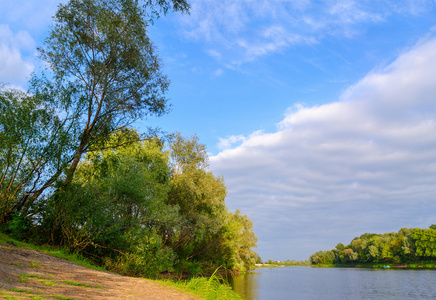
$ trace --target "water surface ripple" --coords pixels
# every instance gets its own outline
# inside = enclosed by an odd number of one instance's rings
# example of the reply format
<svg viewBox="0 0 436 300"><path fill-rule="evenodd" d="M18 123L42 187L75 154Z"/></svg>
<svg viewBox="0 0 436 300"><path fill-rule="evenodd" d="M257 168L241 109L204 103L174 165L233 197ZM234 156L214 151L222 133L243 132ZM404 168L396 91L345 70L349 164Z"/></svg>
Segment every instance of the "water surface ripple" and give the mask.
<svg viewBox="0 0 436 300"><path fill-rule="evenodd" d="M411 270L377 269L331 268L285 267L283 268L262 268L234 277L233 282L234 289L246 300L260 300L319 299L327 300L334 299L436 299L436 270Z"/></svg>

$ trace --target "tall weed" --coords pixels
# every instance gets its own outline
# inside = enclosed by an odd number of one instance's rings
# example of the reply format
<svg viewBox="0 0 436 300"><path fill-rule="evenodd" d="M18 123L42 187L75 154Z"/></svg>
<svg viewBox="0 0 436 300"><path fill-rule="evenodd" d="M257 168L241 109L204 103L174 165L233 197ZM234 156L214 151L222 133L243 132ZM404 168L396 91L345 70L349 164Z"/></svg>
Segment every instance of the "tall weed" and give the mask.
<svg viewBox="0 0 436 300"><path fill-rule="evenodd" d="M194 277L186 281L181 281L173 283L172 285L191 292L195 294L208 300L242 300L242 298L228 285L226 280L221 276L217 274L218 268L209 278L203 277Z"/></svg>

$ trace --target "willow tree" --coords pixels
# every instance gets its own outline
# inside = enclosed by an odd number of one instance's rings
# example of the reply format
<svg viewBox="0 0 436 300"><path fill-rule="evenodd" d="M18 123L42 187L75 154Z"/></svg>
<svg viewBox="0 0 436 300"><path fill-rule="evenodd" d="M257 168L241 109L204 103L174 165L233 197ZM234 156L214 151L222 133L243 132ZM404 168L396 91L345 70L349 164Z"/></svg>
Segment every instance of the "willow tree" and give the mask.
<svg viewBox="0 0 436 300"><path fill-rule="evenodd" d="M189 6L185 0L71 0L66 4L59 5L50 32L43 45L38 49L40 56L47 64L48 71L31 79L31 92L49 104L63 120L63 127L72 135L73 147L69 154L68 166L64 172L63 184L68 185L72 180L74 173L83 154L100 149L112 132L122 130L141 118L152 115L159 116L167 112L169 108L165 94L169 85L169 80L162 74L161 65L154 46L148 35L147 28L153 18L171 9L175 11L188 12ZM41 189L32 193L31 198L35 199L62 174L58 172L51 175Z"/></svg>
<svg viewBox="0 0 436 300"><path fill-rule="evenodd" d="M0 86L0 224L9 220L12 213L25 210L26 200L29 196L43 188L42 184L49 182L49 177L55 176L50 174L60 174L67 159L64 154L69 146L68 134L64 130L63 125L56 112L41 99L21 91Z"/></svg>

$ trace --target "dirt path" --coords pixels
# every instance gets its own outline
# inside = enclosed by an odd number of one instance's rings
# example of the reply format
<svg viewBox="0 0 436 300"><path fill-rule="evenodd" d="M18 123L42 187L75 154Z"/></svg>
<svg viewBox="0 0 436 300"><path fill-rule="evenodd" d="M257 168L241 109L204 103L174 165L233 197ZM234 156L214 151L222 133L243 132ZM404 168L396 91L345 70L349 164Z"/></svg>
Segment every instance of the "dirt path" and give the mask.
<svg viewBox="0 0 436 300"><path fill-rule="evenodd" d="M140 278L125 277L113 273L93 270L76 264L35 251L0 242L0 299L77 299L119 299L180 300L195 300L200 299L163 285L157 282Z"/></svg>

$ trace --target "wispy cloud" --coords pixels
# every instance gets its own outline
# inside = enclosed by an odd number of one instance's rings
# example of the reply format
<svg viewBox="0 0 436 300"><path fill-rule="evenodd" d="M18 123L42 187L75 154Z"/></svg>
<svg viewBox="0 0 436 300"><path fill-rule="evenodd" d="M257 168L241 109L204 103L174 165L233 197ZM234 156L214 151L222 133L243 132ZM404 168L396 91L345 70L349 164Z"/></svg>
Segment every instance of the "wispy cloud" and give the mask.
<svg viewBox="0 0 436 300"><path fill-rule="evenodd" d="M423 41L397 58L393 63L384 68L375 70L345 91L337 102L311 107L293 106L278 125L276 132L266 133L258 132L248 137L238 136L220 140L224 150L210 159L213 172L224 175L229 190L228 201L229 208L240 208L252 218L260 240L268 239L275 249L284 249L280 254L282 259L295 257L303 259L317 250L333 248L337 242L347 243L355 236L367 232L383 232L397 230L402 227L422 226L426 227L436 222L434 218L436 189L436 101L436 39ZM313 242L312 249L304 249L300 246L309 235ZM259 249L267 252L271 246L265 245ZM277 235L271 241L271 231ZM232 146L236 141L241 143Z"/></svg>
<svg viewBox="0 0 436 300"><path fill-rule="evenodd" d="M220 69L222 68L216 70L212 73L212 77L214 78L222 76L224 72L223 69Z"/></svg>
<svg viewBox="0 0 436 300"><path fill-rule="evenodd" d="M380 2L375 0L365 1L349 0L333 1L329 0L317 1L304 0L300 1L267 0L257 1L245 0L233 1L229 0L215 1L193 0L191 14L182 18L183 30L186 37L207 42L216 52L223 53L231 61L236 64L252 60L265 55L279 52L295 45L308 44L318 42L327 36L334 36L340 38L350 38L360 34L362 24L382 23L393 14L412 15L417 15L436 5L432 0L409 1L405 0Z"/></svg>

